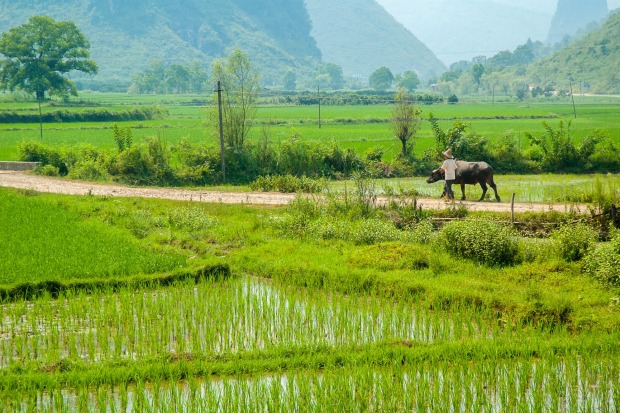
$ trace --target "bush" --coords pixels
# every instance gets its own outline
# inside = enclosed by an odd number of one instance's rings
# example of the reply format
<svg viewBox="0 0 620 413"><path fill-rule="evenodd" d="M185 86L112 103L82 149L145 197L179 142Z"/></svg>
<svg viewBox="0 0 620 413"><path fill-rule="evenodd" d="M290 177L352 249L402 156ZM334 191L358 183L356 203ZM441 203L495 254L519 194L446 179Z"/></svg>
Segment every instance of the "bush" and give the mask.
<svg viewBox="0 0 620 413"><path fill-rule="evenodd" d="M285 193L320 193L325 189L326 185L325 181L321 179L315 179L304 177L306 176L298 177L288 174L287 175L265 176L258 177L255 181L250 184L250 188L255 191L277 191Z"/></svg>
<svg viewBox="0 0 620 413"><path fill-rule="evenodd" d="M41 171L47 164L57 168L59 175L66 175L68 171L64 160L65 154L59 149L51 148L42 144L31 142L19 145L19 160L27 162L39 162L41 165Z"/></svg>
<svg viewBox="0 0 620 413"><path fill-rule="evenodd" d="M59 168L55 166L47 164L37 169L37 172L44 176L48 176L53 177L59 176Z"/></svg>
<svg viewBox="0 0 620 413"><path fill-rule="evenodd" d="M401 232L391 224L391 223L372 218L373 219L361 219L353 228L351 236L353 241L357 244L373 244L381 242L401 240L402 236Z"/></svg>
<svg viewBox="0 0 620 413"><path fill-rule="evenodd" d="M461 221L454 221L444 226L438 236L439 243L451 254L476 261L486 265L511 265L517 261L519 250L518 237L516 232L512 229L495 221L476 219L468 219Z"/></svg>
<svg viewBox="0 0 620 413"><path fill-rule="evenodd" d="M574 225L568 224L563 225L551 233L551 238L554 242L554 245L560 257L568 261L577 261L586 255L587 251L594 243L596 238L596 234L594 230L586 224L579 223Z"/></svg>
<svg viewBox="0 0 620 413"><path fill-rule="evenodd" d="M173 171L169 163L169 158L168 149L160 139L156 138L148 138L145 145L135 145L127 148L116 156L111 158L107 165L107 170L111 176L115 176L121 181L132 184L143 185L169 185L174 183L175 179Z"/></svg>
<svg viewBox="0 0 620 413"><path fill-rule="evenodd" d="M609 243L602 244L590 249L588 253L584 256L583 272L606 285L616 287L620 287L620 232L616 234Z"/></svg>

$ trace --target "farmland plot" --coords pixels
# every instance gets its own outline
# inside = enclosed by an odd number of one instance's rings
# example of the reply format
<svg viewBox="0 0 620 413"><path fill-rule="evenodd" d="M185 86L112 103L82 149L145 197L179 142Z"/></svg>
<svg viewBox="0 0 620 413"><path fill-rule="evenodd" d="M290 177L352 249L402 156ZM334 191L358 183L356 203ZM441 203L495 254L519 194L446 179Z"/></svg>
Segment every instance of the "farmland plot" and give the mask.
<svg viewBox="0 0 620 413"><path fill-rule="evenodd" d="M524 352L522 330L503 327L482 310L428 311L412 303L365 296L348 296L318 291L281 287L252 278L242 277L228 281L186 284L155 290L132 290L84 295L80 294L5 304L0 309L0 351L3 376L0 380L0 406L13 411L185 411L438 411L561 411L576 412L615 411L619 404L620 362L617 352L578 354L574 345L541 335L532 339L537 350ZM600 346L613 345L606 339Z"/></svg>

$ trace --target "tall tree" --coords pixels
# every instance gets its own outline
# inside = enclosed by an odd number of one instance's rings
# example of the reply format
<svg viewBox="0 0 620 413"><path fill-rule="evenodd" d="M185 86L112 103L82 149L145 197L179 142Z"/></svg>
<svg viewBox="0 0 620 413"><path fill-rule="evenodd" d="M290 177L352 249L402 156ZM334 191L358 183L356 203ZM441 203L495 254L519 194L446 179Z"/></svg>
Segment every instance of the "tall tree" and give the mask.
<svg viewBox="0 0 620 413"><path fill-rule="evenodd" d="M296 75L294 70L289 68L285 73L283 80L283 85L285 90L289 90L292 91L296 90Z"/></svg>
<svg viewBox="0 0 620 413"><path fill-rule="evenodd" d="M400 140L402 146L401 153L402 157L408 157L413 147L413 142L410 142L414 137L420 126L421 116L421 110L414 105L405 89L401 88L396 95L396 102L394 108L392 109L391 124L394 135Z"/></svg>
<svg viewBox="0 0 620 413"><path fill-rule="evenodd" d="M45 94L61 96L77 95L77 87L64 75L72 71L79 71L90 74L96 73L98 68L96 63L90 59L90 43L73 22L65 21L58 21L46 16L33 16L23 25L15 27L4 33L0 38L0 52L4 57L0 62L0 88L4 90L22 90L35 95L39 105L40 133L42 138L41 103L45 98Z"/></svg>
<svg viewBox="0 0 620 413"><path fill-rule="evenodd" d="M338 65L331 63L326 64L322 65L318 68L317 81L320 83L324 83L328 87L335 90L343 88L345 82L342 67Z"/></svg>
<svg viewBox="0 0 620 413"><path fill-rule="evenodd" d="M414 91L419 85L420 83L419 77L415 71L406 71L401 75L396 75L396 81L399 87L403 88L410 92Z"/></svg>
<svg viewBox="0 0 620 413"><path fill-rule="evenodd" d="M38 100L44 100L46 93L59 96L77 95L77 88L67 77L63 75L71 71L80 71L86 73L93 74L97 72L97 64L90 59L89 42L74 23L66 21L56 21L46 16L32 16L28 22L3 33L0 39L0 51L5 57L0 63L0 85L3 89L12 91L18 89L35 94Z"/></svg>
<svg viewBox="0 0 620 413"><path fill-rule="evenodd" d="M379 91L383 91L387 89L391 86L394 81L394 77L392 73L388 68L384 66L379 68L372 73L369 80L370 87L374 89Z"/></svg>
<svg viewBox="0 0 620 413"><path fill-rule="evenodd" d="M260 85L260 78L257 70L253 67L248 55L239 49L235 49L228 57L214 62L212 76L214 83L221 82L222 92L222 121L224 140L229 147L242 148L249 133L256 111L256 107Z"/></svg>

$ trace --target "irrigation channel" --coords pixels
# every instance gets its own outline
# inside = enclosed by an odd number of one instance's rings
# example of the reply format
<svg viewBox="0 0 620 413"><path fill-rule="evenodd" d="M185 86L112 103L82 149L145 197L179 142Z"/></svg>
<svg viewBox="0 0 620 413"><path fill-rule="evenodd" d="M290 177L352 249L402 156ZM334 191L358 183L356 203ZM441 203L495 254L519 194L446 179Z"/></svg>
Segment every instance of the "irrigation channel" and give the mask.
<svg viewBox="0 0 620 413"><path fill-rule="evenodd" d="M541 332L533 355L518 354L524 326L501 322L486 309L468 307L429 311L412 300L392 300L385 297L334 294L326 291L286 287L244 275L227 280L180 284L155 290L145 289L69 294L56 299L48 297L30 301L7 303L0 306L0 407L0 411L37 411L212 412L335 411L502 412L546 411L587 412L616 411L620 406L620 361L617 356L576 351L542 357L548 337Z"/></svg>

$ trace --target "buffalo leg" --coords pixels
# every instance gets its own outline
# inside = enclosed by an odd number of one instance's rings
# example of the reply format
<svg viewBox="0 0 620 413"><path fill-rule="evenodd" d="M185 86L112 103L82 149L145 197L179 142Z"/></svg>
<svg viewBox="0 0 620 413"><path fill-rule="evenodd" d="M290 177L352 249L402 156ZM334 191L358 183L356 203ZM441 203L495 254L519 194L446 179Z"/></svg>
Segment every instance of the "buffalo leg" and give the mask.
<svg viewBox="0 0 620 413"><path fill-rule="evenodd" d="M465 190L465 184L463 183L462 182L461 187L462 196L461 200L465 200L466 199Z"/></svg>
<svg viewBox="0 0 620 413"><path fill-rule="evenodd" d="M480 185L483 191L483 192L479 200L477 201L482 201L484 199L487 192L487 187L486 183L482 182L480 182Z"/></svg>
<svg viewBox="0 0 620 413"><path fill-rule="evenodd" d="M500 198L497 192L496 185L493 180L492 182L491 180L490 185L491 187L494 191L497 202L501 202L500 199Z"/></svg>

